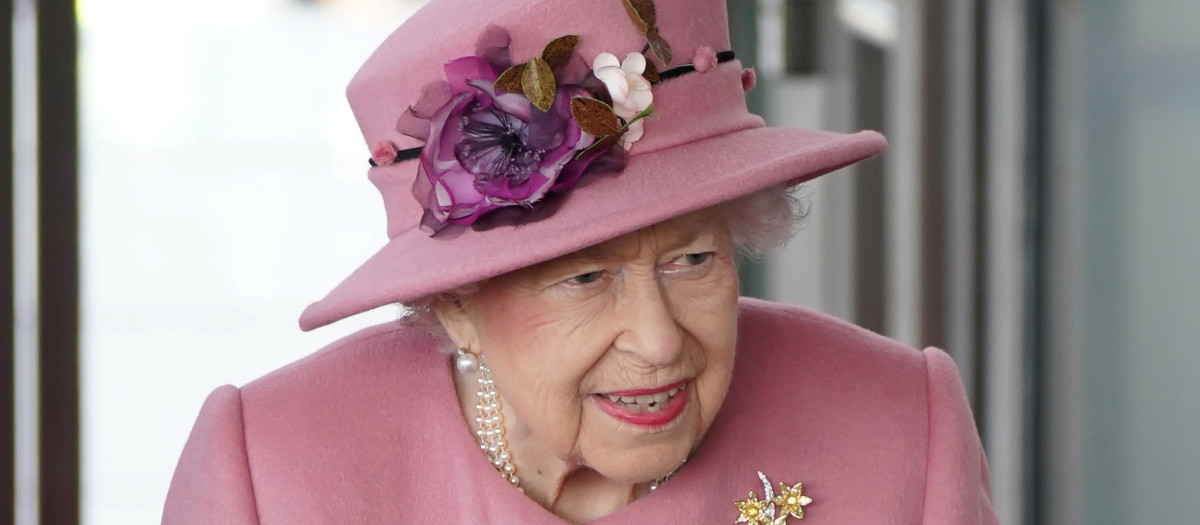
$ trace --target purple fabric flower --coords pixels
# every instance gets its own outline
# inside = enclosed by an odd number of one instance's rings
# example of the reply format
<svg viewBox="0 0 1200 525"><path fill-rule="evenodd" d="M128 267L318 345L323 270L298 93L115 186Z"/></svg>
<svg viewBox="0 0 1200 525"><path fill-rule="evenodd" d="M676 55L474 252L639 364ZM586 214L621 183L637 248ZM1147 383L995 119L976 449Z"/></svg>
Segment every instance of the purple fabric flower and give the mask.
<svg viewBox="0 0 1200 525"><path fill-rule="evenodd" d="M414 195L426 208L421 227L434 233L449 224L472 224L482 215L497 208L509 206L531 207L550 192L559 192L573 187L592 159L576 160L576 154L591 145L595 139L581 130L571 117L570 101L573 96L591 96L586 90L576 85L559 85L553 107L547 112L538 111L522 93L497 93L492 86L501 71L483 57L471 56L446 63L445 70L450 97L430 118L427 141L421 153L419 172L413 188Z"/></svg>

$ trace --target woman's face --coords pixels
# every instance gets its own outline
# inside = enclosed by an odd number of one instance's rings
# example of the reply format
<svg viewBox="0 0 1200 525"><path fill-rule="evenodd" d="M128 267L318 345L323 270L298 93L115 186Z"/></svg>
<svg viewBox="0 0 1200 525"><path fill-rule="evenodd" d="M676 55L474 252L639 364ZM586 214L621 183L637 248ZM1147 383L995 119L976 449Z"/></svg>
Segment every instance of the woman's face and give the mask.
<svg viewBox="0 0 1200 525"><path fill-rule="evenodd" d="M712 208L661 223L576 253L492 279L460 308L441 308L443 323L454 342L484 355L502 402L508 438L515 460L527 464L541 463L545 458L521 457L543 451L575 467L589 467L609 479L630 483L644 482L663 476L678 467L703 438L724 399L731 377L735 349L738 284L731 240L721 211Z"/></svg>

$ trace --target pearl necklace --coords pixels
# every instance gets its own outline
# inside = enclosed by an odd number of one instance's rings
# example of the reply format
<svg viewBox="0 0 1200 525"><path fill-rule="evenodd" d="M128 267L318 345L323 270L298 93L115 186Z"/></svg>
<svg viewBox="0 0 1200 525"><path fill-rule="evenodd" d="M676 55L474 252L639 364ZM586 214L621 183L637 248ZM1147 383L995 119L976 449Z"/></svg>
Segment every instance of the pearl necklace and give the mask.
<svg viewBox="0 0 1200 525"><path fill-rule="evenodd" d="M499 398L495 390L492 375L482 355L476 356L468 352L463 348L459 348L456 353L455 366L459 372L468 375L479 371L478 384L475 422L477 427L475 433L477 442L491 464L506 480L523 493L511 455L507 449Z"/></svg>

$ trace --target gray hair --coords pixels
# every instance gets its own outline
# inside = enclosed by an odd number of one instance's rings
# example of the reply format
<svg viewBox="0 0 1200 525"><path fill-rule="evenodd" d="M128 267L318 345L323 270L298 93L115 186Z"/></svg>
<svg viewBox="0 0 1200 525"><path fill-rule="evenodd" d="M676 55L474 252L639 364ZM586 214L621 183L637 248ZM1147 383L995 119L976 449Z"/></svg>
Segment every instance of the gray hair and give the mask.
<svg viewBox="0 0 1200 525"><path fill-rule="evenodd" d="M807 187L792 188L782 185L777 185L725 203L721 205L735 247L740 255L753 259L759 259L772 249L783 245L791 238L811 209L811 204L808 199L810 192Z"/></svg>
<svg viewBox="0 0 1200 525"><path fill-rule="evenodd" d="M788 187L784 185L776 185L718 205L726 219L732 241L739 256L750 259L759 259L772 249L785 244L792 236L812 207L808 199L811 193L807 187ZM399 322L426 329L433 337L446 341L440 347L447 352L454 352L454 346L448 339L433 310L433 305L439 302L462 301L475 293L485 284L485 280L472 283L434 294L400 306L401 314Z"/></svg>

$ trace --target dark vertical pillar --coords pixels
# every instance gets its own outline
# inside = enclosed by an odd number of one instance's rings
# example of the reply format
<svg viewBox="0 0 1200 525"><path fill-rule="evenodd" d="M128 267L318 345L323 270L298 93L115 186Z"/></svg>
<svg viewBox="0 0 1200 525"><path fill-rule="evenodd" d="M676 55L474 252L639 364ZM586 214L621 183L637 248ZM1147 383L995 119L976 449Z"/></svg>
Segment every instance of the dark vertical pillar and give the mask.
<svg viewBox="0 0 1200 525"><path fill-rule="evenodd" d="M14 202L13 67L13 1L0 0L0 8L10 17L0 24L0 104L5 104L0 110L0 453L4 459L0 461L0 524L11 524L14 519L15 473L12 466L15 455L14 442L14 361L15 357L14 336L14 293L14 232L13 228Z"/></svg>
<svg viewBox="0 0 1200 525"><path fill-rule="evenodd" d="M922 345L945 347L946 292L945 287L947 270L945 223L947 219L946 200L946 184L945 141L948 119L945 109L947 96L945 51L947 43L946 16L947 12L941 0L927 2L921 14L923 22L921 43L922 69L919 73L922 88L921 107L924 123L921 130L920 144L921 180L920 186L922 211L920 215L921 255L920 327L919 340Z"/></svg>
<svg viewBox="0 0 1200 525"><path fill-rule="evenodd" d="M44 524L69 525L79 523L79 349L78 154L76 38L75 2L71 0L42 0L37 4L38 166L38 227L39 295L39 416L40 520Z"/></svg>
<svg viewBox="0 0 1200 525"><path fill-rule="evenodd" d="M822 23L826 21L821 12L822 8L830 4L822 0L788 0L784 5L785 23L785 72L790 75L813 75L821 72L821 61Z"/></svg>
<svg viewBox="0 0 1200 525"><path fill-rule="evenodd" d="M885 167L882 158L873 158L856 165L853 198L854 234L854 323L880 333L885 333L888 315L887 307L889 294L887 277L888 255L886 235L887 205ZM864 40L856 39L853 45L854 105L854 129L887 130L886 113L887 66L886 50Z"/></svg>
<svg viewBox="0 0 1200 525"><path fill-rule="evenodd" d="M1045 410L1050 388L1046 383L1045 355L1049 352L1050 331L1047 324L1051 314L1046 306L1053 291L1046 279L1052 270L1049 245L1048 218L1054 192L1050 181L1050 153L1054 137L1050 131L1052 66L1051 59L1052 34L1051 6L1038 0L1026 0L1026 33L1028 37L1026 63L1027 135L1025 192L1026 200L1026 233L1025 296L1026 327L1023 362L1026 381L1021 394L1023 413L1029 427L1022 448L1025 452L1022 485L1024 489L1025 515L1021 517L1022 522L1037 525L1047 523L1048 503L1045 497L1049 489L1046 471L1049 465L1042 446L1049 438ZM1102 224L1097 231L1107 231L1111 240L1121 228L1106 229ZM1110 384L1105 386L1111 392L1118 391L1121 386ZM1104 31L1102 39L1106 41L1116 32ZM1129 413L1122 410L1113 410L1109 414ZM1114 242L1111 246L1125 246L1120 242ZM1114 451L1123 446L1114 443ZM1109 435L1098 439L1115 439ZM1120 42L1119 35L1112 42ZM1083 512L1083 517L1093 513ZM1098 50L1099 56L1106 56ZM1113 522L1125 521L1119 518Z"/></svg>
<svg viewBox="0 0 1200 525"><path fill-rule="evenodd" d="M987 180L989 156L988 132L989 128L987 89L992 80L989 76L989 27L986 0L974 0L974 74L975 86L973 95L974 119L973 166L974 179L972 192L974 224L973 236L976 240L973 247L973 262L975 266L975 277L972 292L973 323L974 327L971 343L974 365L970 382L974 387L968 393L981 435L988 416L985 401L988 377L986 370L988 340L987 333L990 313L988 307L987 284L990 273L990 248L987 241L991 214Z"/></svg>

